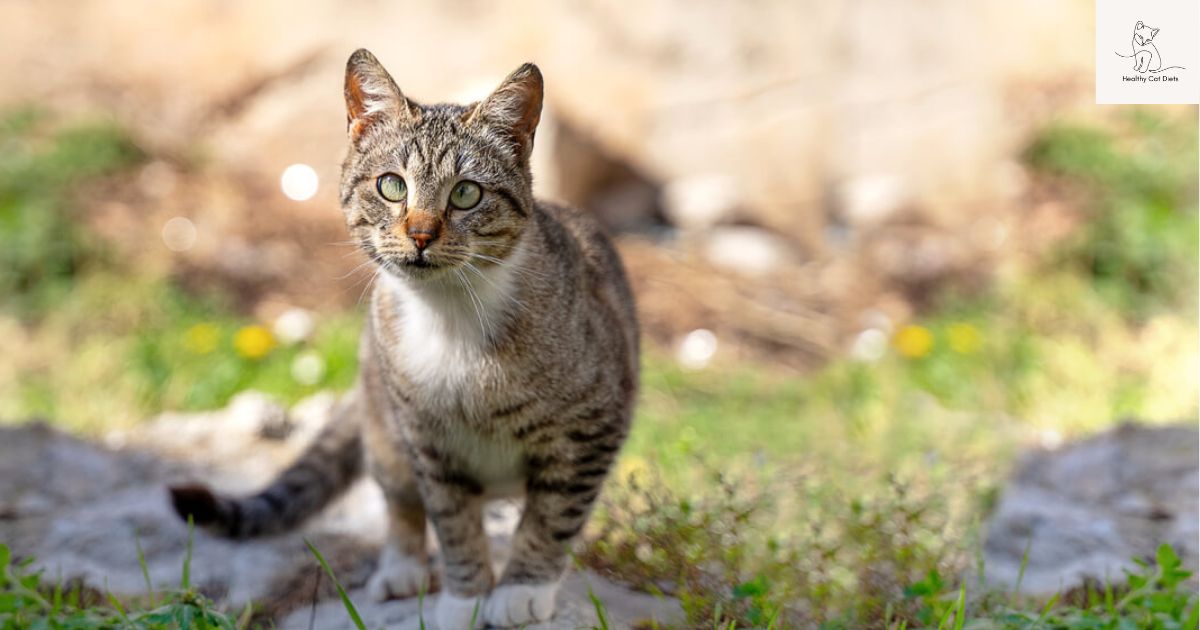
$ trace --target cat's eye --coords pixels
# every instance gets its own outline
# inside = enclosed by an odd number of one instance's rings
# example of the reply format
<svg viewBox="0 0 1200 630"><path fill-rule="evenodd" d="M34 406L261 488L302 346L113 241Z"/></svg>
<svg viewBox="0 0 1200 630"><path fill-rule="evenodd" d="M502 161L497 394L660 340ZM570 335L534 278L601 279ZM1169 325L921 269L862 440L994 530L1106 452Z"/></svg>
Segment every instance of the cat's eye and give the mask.
<svg viewBox="0 0 1200 630"><path fill-rule="evenodd" d="M482 190L478 183L470 181L461 181L455 185L450 194L449 199L451 205L456 208L462 210L467 210L476 206L482 198Z"/></svg>
<svg viewBox="0 0 1200 630"><path fill-rule="evenodd" d="M385 199L392 202L400 202L406 200L407 190L405 181L398 175L394 173L387 173L377 178L377 192Z"/></svg>

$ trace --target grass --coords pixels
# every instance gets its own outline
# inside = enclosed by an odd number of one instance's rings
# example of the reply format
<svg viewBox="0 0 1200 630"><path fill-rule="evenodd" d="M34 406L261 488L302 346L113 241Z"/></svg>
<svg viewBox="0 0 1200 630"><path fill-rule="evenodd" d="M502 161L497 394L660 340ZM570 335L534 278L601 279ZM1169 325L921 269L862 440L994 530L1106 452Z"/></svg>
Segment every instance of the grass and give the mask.
<svg viewBox="0 0 1200 630"><path fill-rule="evenodd" d="M190 521L187 550L183 559L180 588L156 593L150 582L144 559L139 556L143 572L146 576L147 594L131 600L123 600L112 593L88 593L78 586L71 590L60 584L47 584L40 572L28 570L33 558L15 563L11 550L0 542L0 630L44 629L49 630L96 630L116 628L135 630L239 630L249 627L251 610L249 606L238 618L222 612L216 604L198 592L190 583L190 574L192 530Z"/></svg>
<svg viewBox="0 0 1200 630"><path fill-rule="evenodd" d="M678 596L692 627L1080 628L1195 627L1195 598L1165 551L1122 591L1110 589L1070 602L1029 602L982 591L967 580L977 568L979 526L1016 452L1030 443L1062 440L1101 429L1126 416L1165 422L1195 416L1197 243L1195 118L1171 118L1134 109L1101 128L1058 123L1033 140L1024 158L1037 179L1062 191L1088 219L1069 240L1019 273L1002 275L985 292L957 293L950 286L932 311L886 332L891 344L871 360L839 359L802 378L759 363L724 362L702 371L683 370L663 348L646 351L639 417L580 557L585 563L644 589ZM11 296L0 305L0 352L13 359L0 369L0 418L44 416L82 432L132 424L160 410L219 407L244 388L260 389L289 402L322 389L347 387L354 378L358 314L322 315L312 338L281 343L265 324L237 314L219 294L190 295L169 280L123 266L81 226L81 196L110 177L128 177L143 158L134 141L107 123L63 127L32 112L16 112L0 123L0 251L0 287ZM298 381L295 365L314 356L325 369L316 381Z"/></svg>
<svg viewBox="0 0 1200 630"><path fill-rule="evenodd" d="M909 586L888 607L878 624L844 619L823 623L822 628L884 627L888 628L1025 629L1041 628L1174 630L1198 627L1200 604L1194 589L1186 583L1191 576L1168 545L1161 546L1153 564L1139 561L1139 570L1127 572L1127 586L1118 592L1111 584L1088 590L1081 604L1056 606L1057 597L1038 609L1016 607L994 593L969 598L965 585L949 592L943 579L935 571ZM156 593L147 579L148 595L125 601L111 593L86 593L80 588L69 589L60 584L48 584L39 572L29 570L32 559L14 563L10 549L0 542L0 629L95 630L113 628L144 630L240 630L251 626L251 607L235 618L195 590L190 583L191 535L189 528L189 543L184 557L180 588ZM714 606L712 623L695 624L691 627L733 628L752 627L771 629L799 627L783 608L764 608L772 585L760 576L753 581L733 586L726 599ZM354 627L365 630L366 625L338 580L316 547L308 546L336 587ZM599 623L593 629L605 630L610 626L604 603L588 590ZM744 611L756 620L749 626L727 617L732 611ZM914 611L908 618L896 613L903 610Z"/></svg>

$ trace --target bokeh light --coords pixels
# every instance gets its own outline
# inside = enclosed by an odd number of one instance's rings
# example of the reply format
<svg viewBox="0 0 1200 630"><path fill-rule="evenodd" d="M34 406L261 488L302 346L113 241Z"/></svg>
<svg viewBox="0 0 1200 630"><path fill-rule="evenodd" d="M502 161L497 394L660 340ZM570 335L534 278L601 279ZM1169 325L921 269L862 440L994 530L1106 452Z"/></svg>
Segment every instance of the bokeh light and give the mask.
<svg viewBox="0 0 1200 630"><path fill-rule="evenodd" d="M183 217L173 217L163 225L161 235L165 245L171 250L177 252L183 252L191 249L195 244L198 233L197 229L192 221Z"/></svg>
<svg viewBox="0 0 1200 630"><path fill-rule="evenodd" d="M297 163L289 166L283 171L280 182L282 192L290 199L297 201L306 201L315 196L319 187L319 178L315 170L307 164Z"/></svg>

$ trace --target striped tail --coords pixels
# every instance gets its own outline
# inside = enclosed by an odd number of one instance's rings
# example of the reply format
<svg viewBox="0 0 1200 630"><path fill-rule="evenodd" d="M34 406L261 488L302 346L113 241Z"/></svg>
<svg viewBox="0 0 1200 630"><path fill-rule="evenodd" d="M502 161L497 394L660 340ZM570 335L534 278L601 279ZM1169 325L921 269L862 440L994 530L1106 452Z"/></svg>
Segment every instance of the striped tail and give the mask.
<svg viewBox="0 0 1200 630"><path fill-rule="evenodd" d="M363 451L360 432L362 420L356 391L340 402L326 425L303 454L262 491L249 497L237 498L217 495L204 485L173 486L169 488L174 509L185 521L190 515L195 523L222 537L245 538L274 534L291 529L319 511L349 486L363 472Z"/></svg>

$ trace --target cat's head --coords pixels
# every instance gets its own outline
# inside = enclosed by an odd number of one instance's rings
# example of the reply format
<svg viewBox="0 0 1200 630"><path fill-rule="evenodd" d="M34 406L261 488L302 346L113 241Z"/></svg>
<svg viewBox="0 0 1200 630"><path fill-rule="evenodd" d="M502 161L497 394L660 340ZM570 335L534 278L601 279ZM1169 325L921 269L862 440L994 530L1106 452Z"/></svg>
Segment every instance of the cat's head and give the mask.
<svg viewBox="0 0 1200 630"><path fill-rule="evenodd" d="M350 148L342 169L341 202L352 236L366 254L389 273L417 280L428 280L503 263L513 251L531 219L533 208L529 159L542 106L543 86L540 70L532 64L523 65L506 78L494 92L479 103L422 105L406 97L372 53L359 49L348 60L344 85Z"/></svg>
<svg viewBox="0 0 1200 630"><path fill-rule="evenodd" d="M1134 35L1140 46L1152 41L1159 29L1146 26L1142 21L1138 21L1135 26Z"/></svg>

